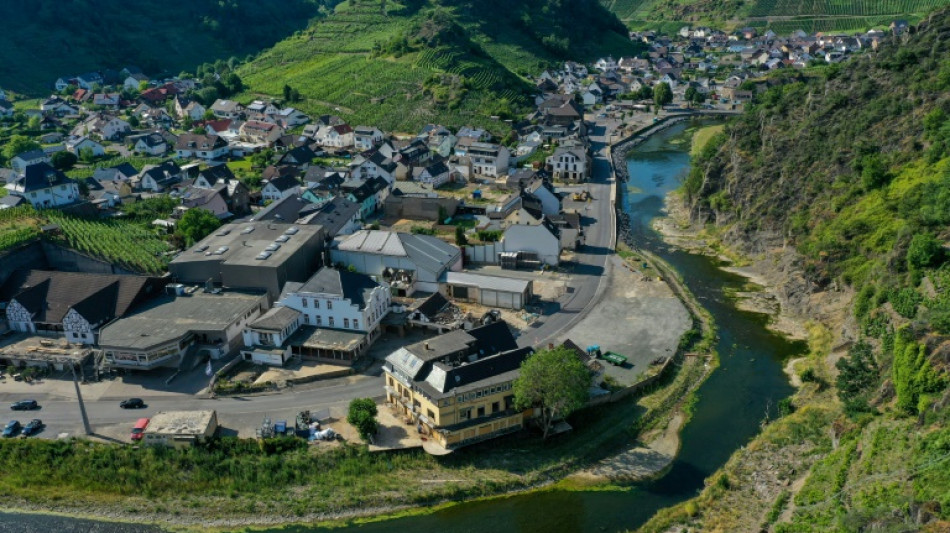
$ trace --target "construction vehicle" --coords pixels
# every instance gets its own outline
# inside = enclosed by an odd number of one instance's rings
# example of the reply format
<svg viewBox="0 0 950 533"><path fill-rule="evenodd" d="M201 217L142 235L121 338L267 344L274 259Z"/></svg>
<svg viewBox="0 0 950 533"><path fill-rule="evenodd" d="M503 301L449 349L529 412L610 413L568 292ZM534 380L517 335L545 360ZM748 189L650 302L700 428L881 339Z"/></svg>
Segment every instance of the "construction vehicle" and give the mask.
<svg viewBox="0 0 950 533"><path fill-rule="evenodd" d="M590 193L586 190L582 190L573 194L572 199L575 201L590 201L591 197L590 198Z"/></svg>

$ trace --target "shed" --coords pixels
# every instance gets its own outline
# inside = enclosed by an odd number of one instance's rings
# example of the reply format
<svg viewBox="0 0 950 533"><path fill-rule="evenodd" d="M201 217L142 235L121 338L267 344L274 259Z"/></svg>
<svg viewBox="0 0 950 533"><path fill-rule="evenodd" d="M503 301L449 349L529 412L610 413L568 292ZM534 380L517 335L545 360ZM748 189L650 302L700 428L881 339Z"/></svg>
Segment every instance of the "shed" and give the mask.
<svg viewBox="0 0 950 533"><path fill-rule="evenodd" d="M186 447L191 446L200 441L212 437L216 432L218 425L216 410L201 410L199 411L172 411L160 412L152 417L145 432L144 443L148 445L161 445L177 447Z"/></svg>
<svg viewBox="0 0 950 533"><path fill-rule="evenodd" d="M510 309L523 309L532 295L532 281L521 279L476 274L465 272L447 272L444 284L445 291L449 296L458 300L473 302L486 306Z"/></svg>

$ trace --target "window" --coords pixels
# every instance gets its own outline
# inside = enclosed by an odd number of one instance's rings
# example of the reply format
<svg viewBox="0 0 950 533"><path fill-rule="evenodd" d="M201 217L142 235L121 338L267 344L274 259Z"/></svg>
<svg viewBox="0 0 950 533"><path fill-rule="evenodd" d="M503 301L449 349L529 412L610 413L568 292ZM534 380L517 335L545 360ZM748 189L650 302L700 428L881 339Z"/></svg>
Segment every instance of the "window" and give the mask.
<svg viewBox="0 0 950 533"><path fill-rule="evenodd" d="M343 320L344 328L349 329L349 320L348 318L344 318Z"/></svg>
<svg viewBox="0 0 950 533"><path fill-rule="evenodd" d="M427 416L432 422L435 418L435 416L432 410L428 409L427 410Z"/></svg>
<svg viewBox="0 0 950 533"><path fill-rule="evenodd" d="M334 317L330 316L328 320L329 326L332 327L334 326Z"/></svg>
<svg viewBox="0 0 950 533"><path fill-rule="evenodd" d="M320 300L316 299L314 301L314 307L315 309L319 309L320 307Z"/></svg>
<svg viewBox="0 0 950 533"><path fill-rule="evenodd" d="M353 328L355 329L359 329L359 321L358 319L354 319L353 322Z"/></svg>
<svg viewBox="0 0 950 533"><path fill-rule="evenodd" d="M492 413L495 413L500 411L500 402L493 402L492 405Z"/></svg>
<svg viewBox="0 0 950 533"><path fill-rule="evenodd" d="M463 409L459 410L459 419L462 420L467 420L471 418L471 408L465 408L467 409Z"/></svg>
<svg viewBox="0 0 950 533"><path fill-rule="evenodd" d="M316 324L317 326L321 326L322 324L322 317L318 315L317 317L316 315Z"/></svg>
<svg viewBox="0 0 950 533"><path fill-rule="evenodd" d="M304 308L308 308L308 301L306 298L302 298L302 307Z"/></svg>
<svg viewBox="0 0 950 533"><path fill-rule="evenodd" d="M327 300L327 309L332 309L332 302L331 300Z"/></svg>
<svg viewBox="0 0 950 533"><path fill-rule="evenodd" d="M309 315L303 315L305 324L310 324Z"/></svg>
<svg viewBox="0 0 950 533"><path fill-rule="evenodd" d="M480 417L484 417L485 415L485 408L484 406L480 406L477 410L477 416Z"/></svg>

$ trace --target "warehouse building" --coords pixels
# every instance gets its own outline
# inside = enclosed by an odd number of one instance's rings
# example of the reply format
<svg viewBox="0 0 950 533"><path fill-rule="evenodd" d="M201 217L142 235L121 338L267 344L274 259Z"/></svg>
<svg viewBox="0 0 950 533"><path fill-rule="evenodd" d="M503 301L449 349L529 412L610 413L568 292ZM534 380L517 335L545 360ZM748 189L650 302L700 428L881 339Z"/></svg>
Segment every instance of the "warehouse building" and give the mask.
<svg viewBox="0 0 950 533"><path fill-rule="evenodd" d="M532 295L532 280L516 279L463 272L447 272L444 285L446 294L456 300L460 301L477 303L485 306L512 309L523 309Z"/></svg>
<svg viewBox="0 0 950 533"><path fill-rule="evenodd" d="M264 289L271 301L276 300L287 281L305 282L320 266L325 234L324 227L317 225L303 225L281 224L267 221L236 223L223 226L191 248L180 254L170 263L169 270L178 281L186 283L205 283L209 282L233 289Z"/></svg>

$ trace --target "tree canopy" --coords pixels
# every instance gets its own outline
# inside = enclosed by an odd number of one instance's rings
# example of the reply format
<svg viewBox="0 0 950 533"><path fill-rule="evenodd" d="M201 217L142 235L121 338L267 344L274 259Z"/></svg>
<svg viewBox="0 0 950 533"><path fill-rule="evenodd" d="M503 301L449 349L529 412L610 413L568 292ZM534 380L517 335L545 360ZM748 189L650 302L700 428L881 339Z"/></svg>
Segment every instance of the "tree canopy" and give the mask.
<svg viewBox="0 0 950 533"><path fill-rule="evenodd" d="M177 233L181 235L189 245L200 240L218 228L222 224L209 209L193 208L187 210L177 224Z"/></svg>
<svg viewBox="0 0 950 533"><path fill-rule="evenodd" d="M377 411L376 403L371 398L358 398L351 401L349 405L347 420L359 433L364 440L368 440L371 435L375 434L378 428L378 423L376 419Z"/></svg>
<svg viewBox="0 0 950 533"><path fill-rule="evenodd" d="M541 422L545 439L555 421L562 419L586 404L589 396L590 375L587 368L574 352L563 346L537 351L526 359L522 364L519 377L514 382L515 403L519 410L538 406L541 410Z"/></svg>
<svg viewBox="0 0 950 533"><path fill-rule="evenodd" d="M653 91L654 102L659 108L673 102L673 94L669 84L662 82L656 85Z"/></svg>
<svg viewBox="0 0 950 533"><path fill-rule="evenodd" d="M40 144L25 136L21 135L13 135L7 142L2 151L3 156L8 160L21 153L33 150L37 150L41 148Z"/></svg>

